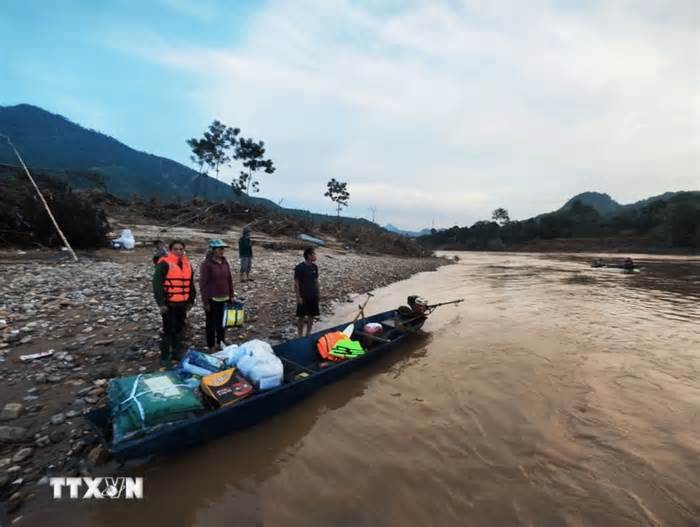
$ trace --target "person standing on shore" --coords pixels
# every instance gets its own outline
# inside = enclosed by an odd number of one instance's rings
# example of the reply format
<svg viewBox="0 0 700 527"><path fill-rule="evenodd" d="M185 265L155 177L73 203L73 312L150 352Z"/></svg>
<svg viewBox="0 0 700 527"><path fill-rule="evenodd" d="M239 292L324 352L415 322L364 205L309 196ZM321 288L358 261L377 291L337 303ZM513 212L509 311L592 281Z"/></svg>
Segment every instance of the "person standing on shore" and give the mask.
<svg viewBox="0 0 700 527"><path fill-rule="evenodd" d="M154 241L153 246L153 261L154 265L157 264L160 258L164 257L168 255L168 249L166 243L159 239Z"/></svg>
<svg viewBox="0 0 700 527"><path fill-rule="evenodd" d="M253 256L252 249L252 243L250 235L251 233L250 228L246 226L242 229L242 234L239 240L240 275L240 282L253 281L249 276L252 266L252 260Z"/></svg>
<svg viewBox="0 0 700 527"><path fill-rule="evenodd" d="M305 324L306 326L306 335L310 334L314 319L320 315L319 305L320 297L320 290L318 282L319 270L315 263L316 259L316 253L314 247L307 247L303 252L304 261L296 266L294 272L294 284L297 303L297 308L296 312L298 319L297 327L299 336L303 336L303 330Z"/></svg>
<svg viewBox="0 0 700 527"><path fill-rule="evenodd" d="M179 360L181 356L184 337L184 332L187 313L192 307L196 296L191 265L185 253L185 245L183 241L175 240L169 244L170 252L160 257L155 266L152 283L156 302L162 316L163 330L160 348L161 352L160 366L168 366L171 359Z"/></svg>
<svg viewBox="0 0 700 527"><path fill-rule="evenodd" d="M225 328L223 324L223 319L225 306L234 296L233 283L230 266L224 256L224 250L226 246L222 240L216 239L210 242L209 247L211 251L200 265L200 292L206 317L206 339L209 352L214 353L216 345L225 344Z"/></svg>

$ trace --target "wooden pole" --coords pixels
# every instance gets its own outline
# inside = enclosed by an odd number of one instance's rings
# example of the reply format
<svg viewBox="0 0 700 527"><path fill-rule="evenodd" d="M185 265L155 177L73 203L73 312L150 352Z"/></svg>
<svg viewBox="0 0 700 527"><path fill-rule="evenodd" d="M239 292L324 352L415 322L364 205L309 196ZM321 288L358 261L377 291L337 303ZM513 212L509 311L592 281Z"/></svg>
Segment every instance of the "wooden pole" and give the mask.
<svg viewBox="0 0 700 527"><path fill-rule="evenodd" d="M44 197L30 173L21 156L8 136L0 134L0 136L6 140L16 155L25 171L26 174L32 184L44 206L49 216L61 238L64 244L68 249L76 263L78 258L59 226L48 205Z"/></svg>
<svg viewBox="0 0 700 527"><path fill-rule="evenodd" d="M371 293L367 293L367 297L363 304L358 306L359 307L359 311L357 315L355 317L352 322L353 324L360 319L361 315L364 319L365 318L364 309L369 301L371 297L375 296Z"/></svg>

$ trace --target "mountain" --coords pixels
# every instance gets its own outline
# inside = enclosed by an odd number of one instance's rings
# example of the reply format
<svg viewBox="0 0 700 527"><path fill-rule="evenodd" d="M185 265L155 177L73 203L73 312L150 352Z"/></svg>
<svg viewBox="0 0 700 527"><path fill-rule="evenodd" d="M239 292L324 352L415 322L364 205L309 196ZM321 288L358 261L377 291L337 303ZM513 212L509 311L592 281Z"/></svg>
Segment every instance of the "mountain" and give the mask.
<svg viewBox="0 0 700 527"><path fill-rule="evenodd" d="M609 216L619 212L622 206L605 193L593 192L585 192L575 196L568 200L560 210L565 211L571 210L575 202L578 201L582 204L593 207L601 216Z"/></svg>
<svg viewBox="0 0 700 527"><path fill-rule="evenodd" d="M9 136L29 167L63 170L87 170L101 174L106 192L123 197L134 195L148 198L153 197L169 200L181 198L187 199L202 194L206 187L206 196L213 200L228 199L233 196L229 185L207 176L201 177L195 170L169 159L136 150L107 135L81 126L60 115L54 114L33 105L21 104L14 106L0 106L0 133ZM10 148L4 141L0 141L0 163L17 165L18 161ZM259 198L248 198L254 202L272 208L278 207L273 202Z"/></svg>
<svg viewBox="0 0 700 527"><path fill-rule="evenodd" d="M478 221L470 227L455 227L418 239L425 247L462 250L500 250L519 247L530 247L536 250L608 250L614 247L635 251L679 249L700 251L700 191L667 192L626 205L620 205L608 195L595 192L586 192L573 197L561 209L524 220L511 221L500 224L493 221ZM571 245L561 244L567 239L580 241ZM555 245L544 243L548 240L558 240Z"/></svg>
<svg viewBox="0 0 700 527"><path fill-rule="evenodd" d="M431 233L431 229L425 228L419 231L409 231L403 230L391 224L384 225L382 228L390 232L402 235L408 237L417 237L427 235Z"/></svg>
<svg viewBox="0 0 700 527"><path fill-rule="evenodd" d="M581 204L593 207L601 216L609 218L619 214L639 209L659 200L667 201L679 195L683 191L673 192L666 192L662 194L643 199L633 203L623 205L611 198L609 194L589 191L577 195L568 200L558 211L569 211L573 208L573 204L578 200Z"/></svg>
<svg viewBox="0 0 700 527"><path fill-rule="evenodd" d="M231 200L263 207L277 213L310 220L318 224L338 222L337 216L312 213L306 210L283 208L268 199L234 195L229 185L207 176L200 176L195 170L169 159L136 150L107 135L81 126L62 116L28 104L0 107L0 133L9 136L28 166L51 178L60 180L74 188L99 187L114 195L127 198L134 196L145 198L155 197L167 201L191 198L205 194L209 200ZM0 140L0 172L11 172L19 163L13 151L5 141ZM376 224L362 218L340 217L342 223L378 228Z"/></svg>
<svg viewBox="0 0 700 527"><path fill-rule="evenodd" d="M632 210L639 209L652 203L656 201L665 200L669 200L677 196L684 191L678 191L676 192L665 192L665 193L640 200L631 204L623 205L622 206L621 212Z"/></svg>

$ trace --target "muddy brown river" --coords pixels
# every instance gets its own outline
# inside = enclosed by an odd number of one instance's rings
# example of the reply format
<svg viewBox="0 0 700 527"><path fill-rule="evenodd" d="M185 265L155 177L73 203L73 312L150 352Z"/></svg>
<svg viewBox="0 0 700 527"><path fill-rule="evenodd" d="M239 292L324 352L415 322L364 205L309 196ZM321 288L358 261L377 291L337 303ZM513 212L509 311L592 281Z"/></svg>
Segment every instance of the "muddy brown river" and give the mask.
<svg viewBox="0 0 700 527"><path fill-rule="evenodd" d="M417 339L263 424L173 456L113 469L113 474L144 476L144 500L46 501L41 510L23 514L23 525L170 526L264 525L269 526L440 526L695 526L700 524L700 258L640 256L641 272L589 268L591 256L459 253L460 262L375 291L368 313L395 307L413 292L438 302L464 296L466 303L436 310ZM356 304L340 306L324 325L335 325L353 317Z"/></svg>

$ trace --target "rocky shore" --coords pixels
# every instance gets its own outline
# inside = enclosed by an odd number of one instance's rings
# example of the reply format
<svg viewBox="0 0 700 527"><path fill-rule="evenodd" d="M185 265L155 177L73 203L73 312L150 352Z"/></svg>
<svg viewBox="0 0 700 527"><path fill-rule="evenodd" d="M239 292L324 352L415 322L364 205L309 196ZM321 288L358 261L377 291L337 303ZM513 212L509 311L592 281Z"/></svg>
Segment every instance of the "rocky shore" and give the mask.
<svg viewBox="0 0 700 527"><path fill-rule="evenodd" d="M0 426L0 500L14 517L38 495L49 494L48 476L88 475L109 457L81 414L102 404L108 382L113 377L157 370L160 320L151 289L152 265L148 248L128 252L102 250L75 263L51 254L24 255L21 262L15 257L0 256ZM292 269L302 259L299 251L275 251L258 248L251 276L255 281L241 284L234 274L235 294L246 299L246 325L228 332L229 343L259 338L274 342L295 337ZM403 258L361 255L336 249L321 249L318 256L322 297L322 313L330 314L334 302L348 302L354 294L363 293L423 271L434 270L447 261L436 258ZM204 350L204 313L199 302L188 317L187 345ZM203 257L205 250L195 248L188 255L196 268ZM232 258L232 269L237 267L237 257ZM30 360L26 355L46 354Z"/></svg>

